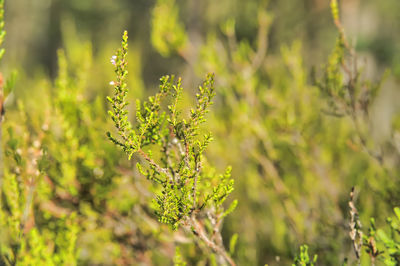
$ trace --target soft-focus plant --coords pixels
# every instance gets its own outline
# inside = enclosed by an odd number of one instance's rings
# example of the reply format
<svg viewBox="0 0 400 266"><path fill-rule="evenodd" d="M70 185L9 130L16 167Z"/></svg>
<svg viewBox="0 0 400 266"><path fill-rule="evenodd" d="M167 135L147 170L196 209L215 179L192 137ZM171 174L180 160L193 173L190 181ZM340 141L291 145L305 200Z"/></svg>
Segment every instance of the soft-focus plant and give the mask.
<svg viewBox="0 0 400 266"><path fill-rule="evenodd" d="M171 244L167 242L161 243L159 239L168 239L168 234L159 233L157 224L151 212L140 204L146 196L136 196L139 189L149 189L132 179L133 172L126 170L129 164L123 160L104 136L103 129L108 126L104 95L97 91L93 93L92 82L88 83L94 69L91 45L87 42L82 42L68 23L65 30L68 40L64 48L58 51L58 73L54 82L45 77L36 77L32 83L26 79L22 80L30 89L28 93L19 86L15 88L3 125L4 133L3 145L6 155L4 159L5 175L2 180L1 205L1 244L2 263L25 265L62 265L87 264L130 265L134 262L147 261L150 255L155 262L158 257L165 258L164 249L168 249ZM159 253L155 252L147 253L156 246ZM138 230L132 228L132 224L139 226ZM153 241L142 243L148 237Z"/></svg>
<svg viewBox="0 0 400 266"><path fill-rule="evenodd" d="M357 265L386 265L391 266L400 264L400 208L396 207L394 209L395 217L389 217L385 220L387 224L385 228L380 228L376 226L376 222L374 218L370 218L370 225L367 232L363 232L361 221L359 219L358 212L354 198L354 187L350 194L349 208L350 210L350 221L349 225L350 229L349 235L353 243L354 252L356 256Z"/></svg>
<svg viewBox="0 0 400 266"><path fill-rule="evenodd" d="M400 208L394 208L395 217L391 217L387 218L387 229L376 229L375 222L372 218L368 236L364 238L364 244L366 248L366 252L369 254L372 264L379 262L383 262L385 266L386 265L390 266L399 265L400 261Z"/></svg>
<svg viewBox="0 0 400 266"><path fill-rule="evenodd" d="M316 265L317 259L317 255L314 255L311 259L310 256L308 253L308 246L306 245L302 245L300 248L300 253L299 255L295 257L293 266L312 266Z"/></svg>
<svg viewBox="0 0 400 266"><path fill-rule="evenodd" d="M76 215L72 212L68 218L64 216L41 227L40 216L38 212L38 198L45 200L46 196L44 184L47 156L46 150L42 145L44 134L31 138L18 132L23 137L17 137L13 127L6 123L8 131L7 142L0 138L1 146L5 148L6 157L4 160L7 164L3 170L3 154L2 149L1 163L0 218L0 265L76 265L77 257L75 245L79 229L76 223ZM4 115L4 100L10 93L14 85L15 73L5 84L1 79L0 90L0 103L1 115ZM3 41L5 35L4 26L4 1L0 1L0 45ZM24 127L29 124L26 115L22 114L20 121ZM20 103L19 110L24 114L24 107ZM4 55L3 47L0 51L0 59ZM1 116L0 126L3 125Z"/></svg>
<svg viewBox="0 0 400 266"><path fill-rule="evenodd" d="M153 44L157 49L163 56L169 56L172 52L177 52L183 55L187 40L187 36L183 26L179 19L179 10L174 0L158 0L155 7L152 12L152 25L151 40Z"/></svg>
<svg viewBox="0 0 400 266"><path fill-rule="evenodd" d="M344 30L340 23L337 2L332 0L331 12L340 35L324 69L311 74L305 67L307 62L302 44L298 40L289 45L281 45L280 54L268 49L271 42L268 37L277 35L272 13L267 10L267 6L260 3L257 16L258 28L254 38L237 36L235 18L228 18L219 28L208 31L205 37L193 39L187 37L185 54L179 54L190 64L186 67L199 73L214 72L217 78L215 82L218 93L213 114L209 120L217 142L209 147L208 156L216 162L229 161L233 168L233 175L243 177L237 180L235 193L241 204L236 212L226 220L225 227L237 232L241 232L236 251L240 263L264 263L271 260L269 251L273 250L283 263L289 263L288 247L291 251L306 241L318 255L321 264L341 264L344 257L351 256L351 242L343 224L347 224L348 213L343 211L342 204L350 187L357 186L363 191L360 201L364 210L360 217L375 215L386 216L390 210L390 201L397 197L397 157L393 152L394 146L386 147L385 157L375 144L368 128L371 127L370 116L382 84L381 79L376 82L363 78L362 69L357 67L356 53L344 36ZM377 195L383 195L384 201L377 202ZM153 40L154 48L162 53ZM258 228L257 234L250 228Z"/></svg>

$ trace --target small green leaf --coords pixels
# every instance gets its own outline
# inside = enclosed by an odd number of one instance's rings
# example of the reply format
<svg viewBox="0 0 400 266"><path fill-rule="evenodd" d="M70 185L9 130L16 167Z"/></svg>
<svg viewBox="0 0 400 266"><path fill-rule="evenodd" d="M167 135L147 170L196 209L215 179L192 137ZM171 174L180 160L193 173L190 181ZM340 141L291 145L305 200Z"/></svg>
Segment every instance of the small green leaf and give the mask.
<svg viewBox="0 0 400 266"><path fill-rule="evenodd" d="M233 235L232 236L230 240L229 247L229 252L232 256L235 252L235 250L238 238L238 234L236 233Z"/></svg>

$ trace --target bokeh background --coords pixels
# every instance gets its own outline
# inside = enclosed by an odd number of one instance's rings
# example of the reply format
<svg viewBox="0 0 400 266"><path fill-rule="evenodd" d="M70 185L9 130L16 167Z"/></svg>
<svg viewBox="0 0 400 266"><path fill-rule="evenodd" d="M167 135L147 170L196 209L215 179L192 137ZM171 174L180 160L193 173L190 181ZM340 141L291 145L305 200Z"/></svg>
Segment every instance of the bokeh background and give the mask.
<svg viewBox="0 0 400 266"><path fill-rule="evenodd" d="M173 0L11 0L5 4L6 52L1 68L6 77L14 71L18 73L14 92L7 100L7 116L3 128L4 142L16 138L26 158L35 153L28 148L35 144L48 151L47 173L42 176L33 208L39 213L35 218L37 227L53 224L68 231L69 225L59 225L54 216L62 219L73 211L77 213L79 231L77 235L78 265L172 265L176 246L179 246L188 265L210 265L209 257L200 244L196 245L182 232L173 232L156 221L151 207L152 191L156 190L134 170L135 161L127 161L119 150L106 140L105 132L112 129L107 113L106 95L113 93L109 83L114 77L110 57L119 46L122 32L126 29L129 33L129 73L130 101L148 96L157 90L159 78L163 75L174 74L183 78L185 90L184 105L192 104L195 89L209 71L216 74L217 94L207 125L215 139L207 153L208 163L221 172L228 165L232 165L235 188L232 198L239 198L239 207L225 221L223 229L224 239L228 247L231 236L237 234L238 240L233 256L240 265L290 265L301 244L308 244L312 252L318 254L319 265L340 265L346 258L353 263L355 259L348 233L348 204L350 188L355 185L361 220L367 228L370 217L375 217L378 224L384 225L393 208L400 205L399 172L400 137L399 132L400 30L400 1L340 0L341 19L347 36L356 49L363 80L378 81L386 70L390 70L375 102L371 104L369 117L362 119L362 133L368 140L367 147L384 153L384 163L378 162L364 151L350 119L333 117L322 112L326 104L312 81L312 72L320 73L334 48L338 32L331 15L329 0L272 0L268 1L248 0L193 1ZM19 164L9 159L6 173L14 173ZM42 230L42 235L52 239L56 233ZM27 177L31 175L28 159L24 165Z"/></svg>
<svg viewBox="0 0 400 266"><path fill-rule="evenodd" d="M54 77L57 67L56 52L68 38L66 23L73 27L80 39L92 42L96 56L100 54L106 49L110 49L117 44L122 31L126 29L130 32L130 40L140 51L143 76L146 82L152 82L163 74L189 68L174 55L166 59L159 54L151 45L151 13L156 1L73 1L49 0L33 1L15 0L6 4L6 28L8 32L6 47L9 48L6 57L8 65L23 65L25 69L30 69L29 73L35 73L38 68ZM299 40L303 43L304 52L308 51L305 62L308 65L320 65L329 53L336 36L336 32L330 14L328 1L307 0L294 3L283 1L269 1L267 9L273 14L273 22L268 35L269 53L276 53L283 44ZM398 2L389 0L379 4L374 1L360 1L352 0L341 3L342 20L350 39L354 40L359 51L365 52L365 56L368 60L368 67L376 71L391 66L397 74L398 51L399 47L395 40L398 28ZM199 45L211 31L220 31L220 25L229 19L236 19L236 34L239 40L246 39L253 45L257 37L257 14L260 7L259 1L220 1L216 4L212 1L178 1L180 19L195 45Z"/></svg>

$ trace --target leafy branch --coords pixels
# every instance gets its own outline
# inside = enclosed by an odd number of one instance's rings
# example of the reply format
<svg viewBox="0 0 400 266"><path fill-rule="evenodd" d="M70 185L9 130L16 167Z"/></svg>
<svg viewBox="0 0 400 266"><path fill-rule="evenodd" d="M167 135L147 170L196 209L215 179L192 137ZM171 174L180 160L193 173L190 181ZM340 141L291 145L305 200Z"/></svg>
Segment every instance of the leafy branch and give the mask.
<svg viewBox="0 0 400 266"><path fill-rule="evenodd" d="M108 138L126 153L129 159L136 153L146 162L137 164L138 169L146 178L159 186L160 190L155 196L155 212L160 222L168 224L175 230L181 226L191 232L222 259L232 265L236 265L223 246L220 228L224 217L235 209L237 200L226 211L222 206L228 196L233 190L233 181L230 167L221 176L212 172L209 166L205 167L203 156L205 150L212 140L211 133L202 134L201 125L207 121L205 117L215 95L214 88L214 74L209 74L198 90L195 107L190 110L188 117L184 118L183 112L179 108L179 104L183 91L181 79L173 76L165 76L160 79L159 92L142 103L140 99L136 101L136 126L130 123L127 109L128 103L126 99L128 91L126 79L128 73L127 66L128 36L125 30L122 40L122 46L111 59L111 63L115 66L116 80L109 83L114 87L114 95L107 98L112 107L109 114L114 123L118 137L107 131ZM207 218L211 222L204 222Z"/></svg>
<svg viewBox="0 0 400 266"><path fill-rule="evenodd" d="M362 71L357 64L358 60L357 55L352 45L346 37L344 28L341 23L337 0L331 0L331 10L334 23L339 33L334 50L330 56L328 62L320 79L315 79L315 84L327 99L329 110L323 110L324 113L339 117L349 117L354 127L356 135L363 150L381 165L384 166L384 158L382 149L379 147L374 149L370 147L366 134L363 129L368 120L371 107L376 99L386 74L378 81L374 83L362 79Z"/></svg>

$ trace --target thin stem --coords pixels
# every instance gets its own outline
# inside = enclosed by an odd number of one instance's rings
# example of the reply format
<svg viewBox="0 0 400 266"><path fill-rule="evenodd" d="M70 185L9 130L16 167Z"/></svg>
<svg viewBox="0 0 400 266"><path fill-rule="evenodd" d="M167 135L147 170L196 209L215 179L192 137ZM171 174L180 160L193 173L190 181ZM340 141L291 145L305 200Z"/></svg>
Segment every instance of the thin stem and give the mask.
<svg viewBox="0 0 400 266"><path fill-rule="evenodd" d="M356 132L359 139L362 147L366 153L376 160L381 166L384 166L384 159L382 154L375 152L371 150L367 147L367 142L362 133L359 124L358 120L357 115L356 101L354 93L354 87L357 80L357 57L354 48L349 43L345 35L344 28L340 22L339 18L335 18L334 23L336 27L339 32L341 38L346 49L350 54L351 57L350 66L347 66L343 60L341 64L343 69L346 73L349 79L347 87L347 90L350 98L351 104L349 112L352 121Z"/></svg>
<svg viewBox="0 0 400 266"><path fill-rule="evenodd" d="M194 217L192 216L189 221L189 225L194 229L194 234L198 237L211 249L216 253L222 257L228 264L232 266L236 266L236 264L234 261L226 251L223 245L218 245L214 242L210 240L205 231L202 225L199 224L198 220Z"/></svg>
<svg viewBox="0 0 400 266"><path fill-rule="evenodd" d="M358 212L355 206L354 199L354 186L351 190L350 195L349 208L350 206L350 217L351 217L349 225L350 225L350 237L352 241L353 247L356 257L358 265L361 265L361 253L362 241L363 235L361 229L361 221L360 223Z"/></svg>
<svg viewBox="0 0 400 266"><path fill-rule="evenodd" d="M168 169L160 167L155 161L151 158L141 149L139 149L138 152L141 156L153 166L159 173L163 173L167 175L168 177L172 179L172 175L168 172Z"/></svg>
<svg viewBox="0 0 400 266"><path fill-rule="evenodd" d="M252 61L252 72L254 73L261 65L266 55L268 47L268 31L270 23L270 20L267 14L263 14L265 15L259 15L259 25L257 38L258 44L257 50L255 55Z"/></svg>

